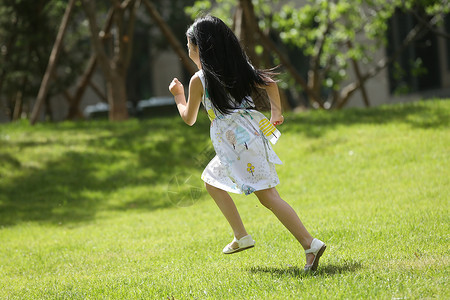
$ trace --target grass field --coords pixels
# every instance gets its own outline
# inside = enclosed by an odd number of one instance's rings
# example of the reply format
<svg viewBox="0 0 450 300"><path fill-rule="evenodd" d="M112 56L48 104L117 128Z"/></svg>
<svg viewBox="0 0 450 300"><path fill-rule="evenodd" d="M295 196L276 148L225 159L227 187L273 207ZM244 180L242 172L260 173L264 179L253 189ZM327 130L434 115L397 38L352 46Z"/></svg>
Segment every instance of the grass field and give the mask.
<svg viewBox="0 0 450 300"><path fill-rule="evenodd" d="M178 116L113 124L103 121L29 125L24 123L0 125L0 299L341 299L392 299L449 298L450 234L449 202L450 188L450 101L436 100L404 105L385 106L366 110L355 109L333 112L310 112L297 115L286 114L286 123L279 127L283 135L274 149L285 163L277 168L281 182L278 189L282 197L293 206L311 233L328 244L317 273L303 274L304 255L300 246L271 213L259 204L255 196L234 196L248 232L258 241L254 249L227 256L220 251L233 237L223 216L206 193L197 189L199 177L210 156L209 122L204 114L193 128L185 125ZM183 182L188 179L193 189Z"/></svg>

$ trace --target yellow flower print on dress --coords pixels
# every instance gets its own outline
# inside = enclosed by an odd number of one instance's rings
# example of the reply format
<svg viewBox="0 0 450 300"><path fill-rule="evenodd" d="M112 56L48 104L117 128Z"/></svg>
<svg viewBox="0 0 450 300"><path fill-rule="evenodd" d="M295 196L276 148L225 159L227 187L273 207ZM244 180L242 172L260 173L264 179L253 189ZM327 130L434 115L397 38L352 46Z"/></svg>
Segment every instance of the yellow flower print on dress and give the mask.
<svg viewBox="0 0 450 300"><path fill-rule="evenodd" d="M255 176L253 174L255 167L250 163L248 163L247 166L247 168L248 166L247 171L253 175L251 176Z"/></svg>

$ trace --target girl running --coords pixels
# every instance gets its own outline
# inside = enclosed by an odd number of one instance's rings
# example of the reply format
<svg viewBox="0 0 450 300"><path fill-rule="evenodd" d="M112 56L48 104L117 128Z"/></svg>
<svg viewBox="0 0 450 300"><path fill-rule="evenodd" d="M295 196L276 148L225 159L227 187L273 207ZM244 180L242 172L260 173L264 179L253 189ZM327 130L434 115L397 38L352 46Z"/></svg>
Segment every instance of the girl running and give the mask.
<svg viewBox="0 0 450 300"><path fill-rule="evenodd" d="M170 83L169 90L173 95L182 119L191 126L195 123L201 102L205 108L211 121L210 135L216 154L201 175L207 190L218 206L232 228L234 235L234 240L223 249L223 254L231 254L254 247L255 242L245 229L234 202L228 192L249 194L255 193L262 205L271 210L282 223L293 235L304 248L306 256L305 271L314 271L318 268L319 259L327 247L323 242L312 237L290 205L282 200L275 187L279 181L274 165L282 163L272 148L271 143L275 144L280 136L280 132L274 127L283 123L279 94L277 84L271 77L272 73L253 67L235 35L227 25L217 17L208 16L197 19L186 32L188 42L189 56L199 69L192 77L189 84L188 101L186 102L183 84L176 78ZM270 121L256 109L250 94L258 88L265 89L269 98L271 107L271 116Z"/></svg>

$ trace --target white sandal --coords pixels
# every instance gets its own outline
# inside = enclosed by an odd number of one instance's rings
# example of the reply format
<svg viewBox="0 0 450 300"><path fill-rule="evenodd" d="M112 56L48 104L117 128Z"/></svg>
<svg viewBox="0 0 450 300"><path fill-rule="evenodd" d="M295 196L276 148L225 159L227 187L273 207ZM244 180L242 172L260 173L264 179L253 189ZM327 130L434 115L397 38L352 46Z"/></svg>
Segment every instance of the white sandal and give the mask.
<svg viewBox="0 0 450 300"><path fill-rule="evenodd" d="M256 242L252 239L251 235L247 235L238 240L235 236L233 240L230 244L228 244L223 250L223 254L230 254L235 253L254 247L255 243ZM232 248L232 245L235 241L238 245L238 248Z"/></svg>
<svg viewBox="0 0 450 300"><path fill-rule="evenodd" d="M319 263L319 260L326 248L326 246L323 242L319 240L314 238L312 242L311 241L310 249L306 250L305 249L305 254L309 254L310 253L315 255L313 262L309 265L305 265L304 270L305 271L316 271Z"/></svg>

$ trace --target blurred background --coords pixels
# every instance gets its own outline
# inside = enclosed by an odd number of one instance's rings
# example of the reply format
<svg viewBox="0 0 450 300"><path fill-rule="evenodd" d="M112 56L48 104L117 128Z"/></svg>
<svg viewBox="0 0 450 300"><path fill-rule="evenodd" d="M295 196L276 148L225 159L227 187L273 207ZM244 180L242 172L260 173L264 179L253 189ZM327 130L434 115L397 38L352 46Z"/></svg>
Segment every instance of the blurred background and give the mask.
<svg viewBox="0 0 450 300"><path fill-rule="evenodd" d="M187 85L190 77L196 70L187 55L185 31L195 18L207 14L213 14L224 20L236 33L253 64L259 68L271 68L278 65L280 91L284 110L339 109L346 107L365 107L430 98L450 96L450 4L448 0L363 1L359 0L334 1L312 0L284 1L252 0L219 0L213 1L187 0L0 0L0 122L10 122L25 118L32 122L108 118L112 121L120 121L133 117L142 118L177 113L167 86L174 77L178 77Z"/></svg>

